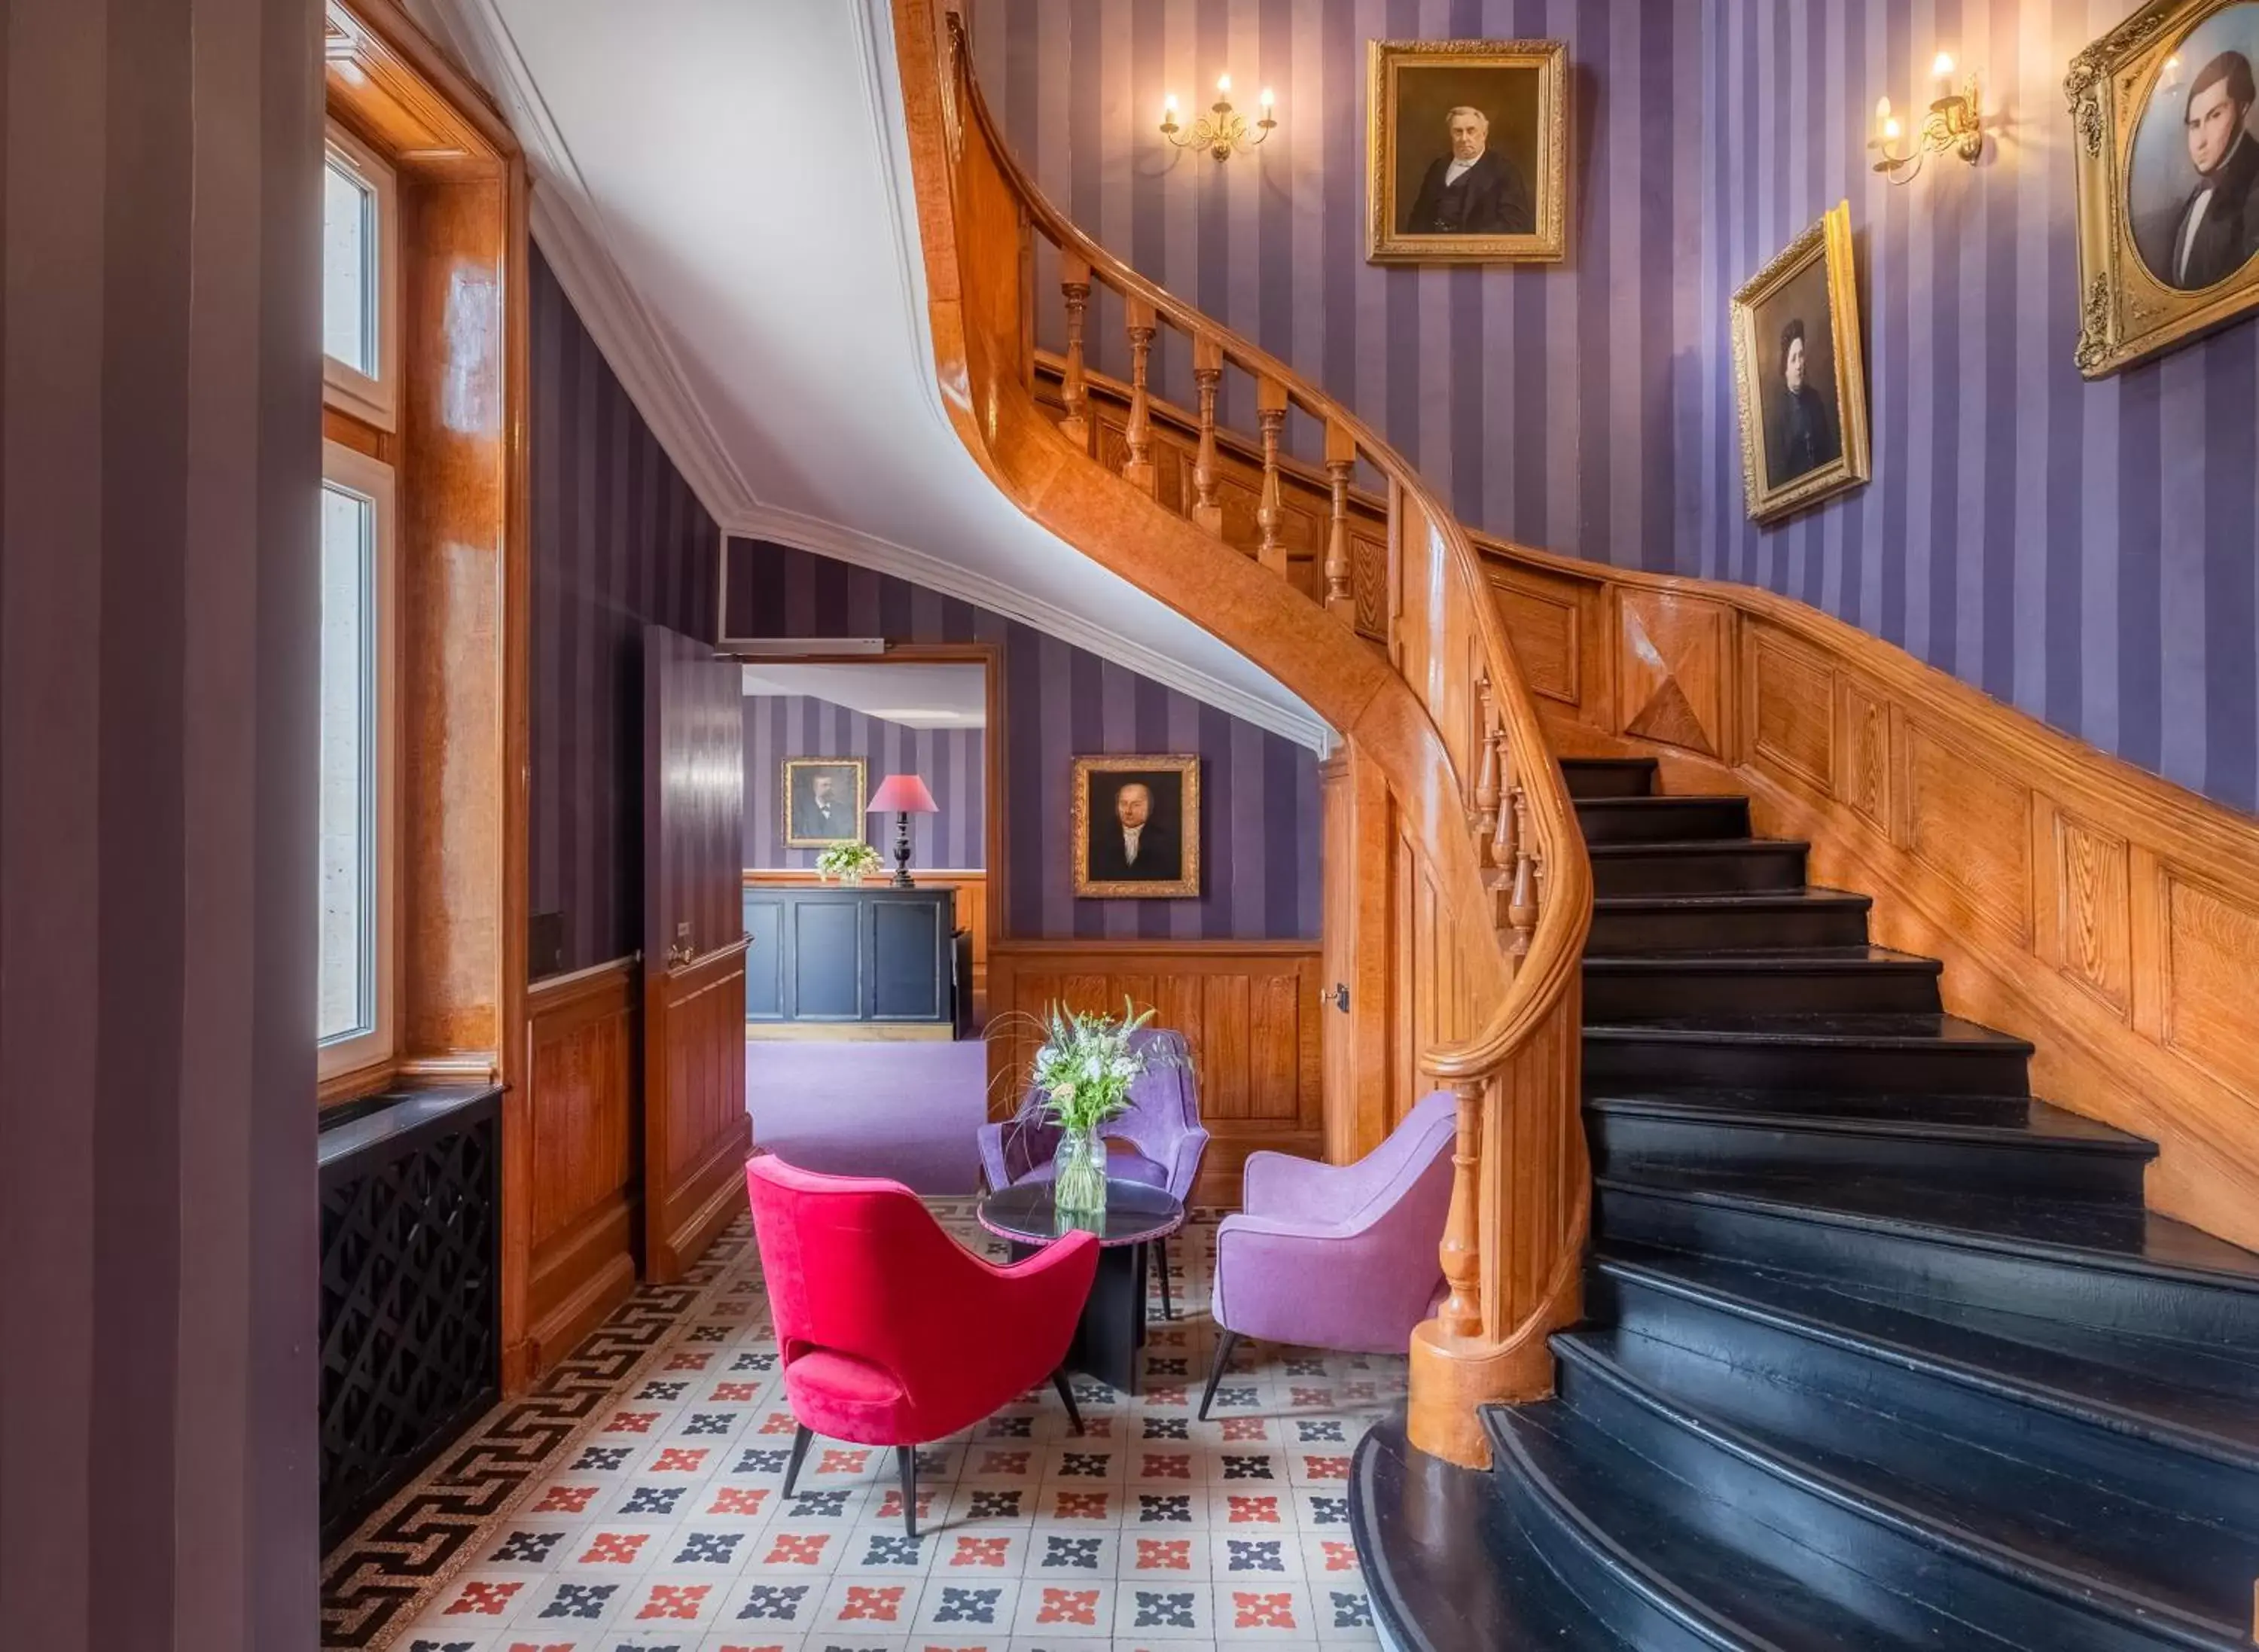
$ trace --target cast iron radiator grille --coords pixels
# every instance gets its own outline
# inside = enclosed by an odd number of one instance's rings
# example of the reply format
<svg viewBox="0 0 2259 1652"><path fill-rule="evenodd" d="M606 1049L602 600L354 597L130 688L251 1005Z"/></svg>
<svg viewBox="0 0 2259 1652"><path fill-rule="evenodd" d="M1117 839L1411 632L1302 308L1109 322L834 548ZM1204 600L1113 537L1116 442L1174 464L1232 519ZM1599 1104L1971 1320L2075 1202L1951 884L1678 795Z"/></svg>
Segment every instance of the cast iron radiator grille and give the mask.
<svg viewBox="0 0 2259 1652"><path fill-rule="evenodd" d="M447 1090L383 1097L324 1132L321 1157L320 1495L323 1548L331 1548L498 1397L498 1088Z"/></svg>

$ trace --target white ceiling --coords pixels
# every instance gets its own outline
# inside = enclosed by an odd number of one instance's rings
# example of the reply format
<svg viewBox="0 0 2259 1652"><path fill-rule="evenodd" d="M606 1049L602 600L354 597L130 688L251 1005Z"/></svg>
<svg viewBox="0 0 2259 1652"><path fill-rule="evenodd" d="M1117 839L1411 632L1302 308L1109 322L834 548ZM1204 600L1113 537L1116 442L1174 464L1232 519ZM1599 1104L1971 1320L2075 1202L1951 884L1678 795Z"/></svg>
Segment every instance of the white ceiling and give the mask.
<svg viewBox="0 0 2259 1652"><path fill-rule="evenodd" d="M760 664L743 666L744 694L747 696L809 695L887 721L917 729L985 728L987 669L979 664L904 662L889 664L849 665Z"/></svg>
<svg viewBox="0 0 2259 1652"><path fill-rule="evenodd" d="M993 488L945 422L937 390L887 0L420 0L419 10L495 95L527 147L535 178L533 229L576 308L685 476L724 526L890 571L1012 616L1322 751L1329 731L1301 700L1222 643L1036 526Z"/></svg>

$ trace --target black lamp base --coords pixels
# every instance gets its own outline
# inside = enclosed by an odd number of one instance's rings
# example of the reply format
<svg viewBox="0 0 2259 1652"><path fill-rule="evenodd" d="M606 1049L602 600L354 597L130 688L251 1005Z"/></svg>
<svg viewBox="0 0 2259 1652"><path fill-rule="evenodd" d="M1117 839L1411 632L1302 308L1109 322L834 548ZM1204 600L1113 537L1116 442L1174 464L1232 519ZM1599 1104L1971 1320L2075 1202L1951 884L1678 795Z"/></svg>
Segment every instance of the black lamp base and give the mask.
<svg viewBox="0 0 2259 1652"><path fill-rule="evenodd" d="M897 834L894 850L896 870L892 881L892 887L908 888L916 887L908 869L911 851L908 812L897 812Z"/></svg>

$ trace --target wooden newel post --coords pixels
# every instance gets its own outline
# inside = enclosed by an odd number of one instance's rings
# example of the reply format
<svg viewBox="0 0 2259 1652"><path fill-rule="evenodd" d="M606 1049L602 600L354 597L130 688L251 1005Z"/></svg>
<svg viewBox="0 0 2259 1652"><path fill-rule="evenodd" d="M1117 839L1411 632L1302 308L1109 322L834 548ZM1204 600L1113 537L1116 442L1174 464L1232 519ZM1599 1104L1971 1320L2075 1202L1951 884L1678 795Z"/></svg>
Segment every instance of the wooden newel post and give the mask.
<svg viewBox="0 0 2259 1652"><path fill-rule="evenodd" d="M1221 538L1222 532L1222 511L1217 498L1218 474L1215 428L1215 405L1223 363L1222 341L1211 334L1201 333L1194 338L1194 377L1197 387L1199 436L1193 475L1196 499L1191 515L1195 525Z"/></svg>
<svg viewBox="0 0 2259 1652"><path fill-rule="evenodd" d="M1279 464L1279 442L1287 408L1287 392L1284 383L1267 378L1258 379L1258 412L1263 453L1263 480L1257 516L1260 535L1258 559L1264 566L1284 579L1288 572L1286 553L1279 536L1284 519Z"/></svg>
<svg viewBox="0 0 2259 1652"><path fill-rule="evenodd" d="M1151 459L1151 416L1148 382L1151 345L1156 331L1155 311L1151 303L1135 298L1124 298L1126 328L1131 349L1131 394L1124 430L1127 457L1122 471L1122 478L1151 496L1156 490L1156 472Z"/></svg>
<svg viewBox="0 0 2259 1652"><path fill-rule="evenodd" d="M1060 428L1069 439L1089 452L1089 425L1084 338L1085 316L1090 291L1090 270L1087 260L1072 250L1061 250L1061 288L1065 306L1066 348L1061 394L1065 414Z"/></svg>
<svg viewBox="0 0 2259 1652"><path fill-rule="evenodd" d="M1356 606L1352 584L1353 570L1348 529L1348 487L1358 453L1354 434L1337 420L1329 420L1325 433L1325 464L1329 481L1330 516L1323 567L1324 603L1329 612L1354 628L1356 619Z"/></svg>
<svg viewBox="0 0 2259 1652"><path fill-rule="evenodd" d="M1457 1129L1450 1198L1439 1257L1450 1293L1436 1316L1445 1340L1462 1343L1479 1337L1482 1328L1479 1292L1480 1256L1479 1251L1477 1175L1481 1144L1484 1086L1479 1080L1456 1083Z"/></svg>

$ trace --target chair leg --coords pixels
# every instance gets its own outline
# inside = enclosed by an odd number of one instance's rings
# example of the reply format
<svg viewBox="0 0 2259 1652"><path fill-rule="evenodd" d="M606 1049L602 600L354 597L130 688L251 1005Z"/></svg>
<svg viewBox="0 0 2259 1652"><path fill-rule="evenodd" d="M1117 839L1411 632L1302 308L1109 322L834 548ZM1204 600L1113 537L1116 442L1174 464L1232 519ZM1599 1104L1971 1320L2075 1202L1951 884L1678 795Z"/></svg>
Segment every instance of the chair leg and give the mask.
<svg viewBox="0 0 2259 1652"><path fill-rule="evenodd" d="M1210 1407L1221 1380L1240 1337L1237 1333L1219 1327L1219 1336L1210 1371L1208 1377L1198 1413L1200 1420L1208 1421Z"/></svg>
<svg viewBox="0 0 2259 1652"><path fill-rule="evenodd" d="M795 1495L795 1486L813 1436L812 1430L804 1425L797 1426L788 1460L782 1493L787 1499Z"/></svg>
<svg viewBox="0 0 2259 1652"><path fill-rule="evenodd" d="M897 1447L898 1458L906 1532L913 1540L918 1537L916 1521L916 1447L908 1444Z"/></svg>
<svg viewBox="0 0 2259 1652"><path fill-rule="evenodd" d="M1079 1436L1084 1434L1084 1425L1076 1402L1063 1368L1055 1370L1051 1376L1052 1384L1068 1415L1073 1433Z"/></svg>
<svg viewBox="0 0 2259 1652"><path fill-rule="evenodd" d="M1159 1271L1162 1304L1162 1315L1165 1321L1176 1318L1172 1301L1167 1244L1165 1237L1154 1241L1153 1249Z"/></svg>

